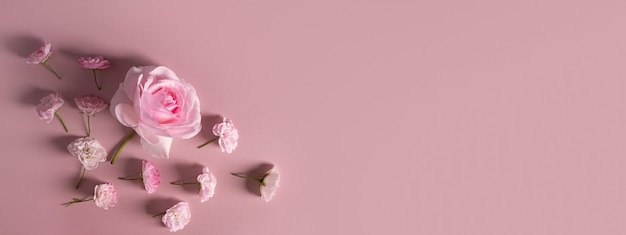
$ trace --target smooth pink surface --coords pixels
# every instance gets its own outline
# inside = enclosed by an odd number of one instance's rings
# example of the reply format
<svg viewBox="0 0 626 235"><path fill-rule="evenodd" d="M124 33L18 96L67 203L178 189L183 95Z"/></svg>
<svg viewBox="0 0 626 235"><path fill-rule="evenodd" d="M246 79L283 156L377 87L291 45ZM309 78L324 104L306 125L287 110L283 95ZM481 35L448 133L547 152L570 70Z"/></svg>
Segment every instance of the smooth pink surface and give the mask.
<svg viewBox="0 0 626 235"><path fill-rule="evenodd" d="M3 184L0 219L0 234L171 234L155 215L180 201L190 202L192 221L179 234L421 234L435 235L536 234L626 234L626 1L543 0L539 1L454 0L432 1L295 0L243 1L50 1L4 0L0 5L0 63L3 155L0 174ZM71 102L59 109L71 131L66 135L57 121L47 124L38 119L34 107L47 90L57 90L68 100L88 92L110 98L131 65L164 64L196 87L202 105L203 131L191 140L174 140L170 159L151 158L135 139L127 146L116 165L104 164L89 173L80 190L72 189L80 173L80 164L64 149L70 141L86 132L80 115ZM264 163L275 163L281 168L281 188L269 204L247 188L246 181L229 175L231 171L244 173ZM241 136L238 148L231 154L222 153L216 143L199 150L195 147L212 137L211 126L221 120L219 114L234 119ZM113 181L118 192L118 205L106 211L85 203L65 208L59 204L92 194L94 184ZM110 152L127 132L108 112L101 112L92 119L92 133ZM194 179L206 164L220 181L214 198L203 204L198 199L197 188L174 186L165 182ZM143 159L155 162L161 171L162 188L148 195L141 184L117 180L119 176L134 176ZM104 55L113 66L98 73L104 91L96 91L91 73L75 63L80 56ZM25 64L26 57L45 41L54 43L50 63L64 78L60 81L42 66Z"/></svg>

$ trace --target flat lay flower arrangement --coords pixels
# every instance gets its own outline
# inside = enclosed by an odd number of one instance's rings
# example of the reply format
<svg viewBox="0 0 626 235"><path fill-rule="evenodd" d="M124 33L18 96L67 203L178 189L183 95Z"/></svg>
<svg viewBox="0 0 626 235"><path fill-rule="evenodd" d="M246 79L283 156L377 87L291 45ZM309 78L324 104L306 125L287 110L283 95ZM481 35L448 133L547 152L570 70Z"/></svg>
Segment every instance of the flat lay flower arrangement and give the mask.
<svg viewBox="0 0 626 235"><path fill-rule="evenodd" d="M86 174L97 169L99 164L107 162L114 165L125 147L133 138L139 138L141 145L148 155L159 158L169 158L171 146L174 139L190 139L201 132L201 122L200 101L193 86L177 76L175 72L164 66L147 65L131 67L112 98L108 101L97 94L88 94L72 97L80 114L85 116L86 134L72 141L67 147L68 154L78 159L82 171L76 182L75 189L80 188ZM60 204L67 207L79 203L93 201L97 207L107 210L115 207L118 200L124 200L123 193L118 194L114 184L125 181L135 181L143 185L148 194L155 193L161 186L161 173L156 165L148 160L143 160L141 169L137 169L137 174L133 176L111 176L107 183L99 184L94 187L92 196L72 198L70 202ZM130 129L129 134L121 138L121 142L116 149L106 150L92 134L91 125L95 115L107 109L120 124ZM199 149L216 142L222 152L229 154L237 149L239 133L232 120L224 117L222 122L216 124L210 130L215 137L198 146ZM62 108L66 102L61 93L52 92L40 99L40 104L35 108L39 118L49 124L56 118L65 132L71 127L62 117L66 112ZM183 229L191 221L191 209L188 202L181 201L153 217L161 216L163 224L173 232ZM258 182L261 199L268 202L274 197L280 183L280 175L278 169L275 165L260 178L237 173L230 173L234 176ZM195 185L198 189L199 199L203 204L216 194L217 179L206 165L199 174L194 182L169 182L173 187L178 186ZM92 72L95 86L99 92L106 80L98 77L98 71L115 65L102 56L78 58L77 65ZM46 43L28 57L26 62L30 64L41 65L62 83L63 77L48 62L53 53L51 43ZM108 153L113 153L109 160Z"/></svg>

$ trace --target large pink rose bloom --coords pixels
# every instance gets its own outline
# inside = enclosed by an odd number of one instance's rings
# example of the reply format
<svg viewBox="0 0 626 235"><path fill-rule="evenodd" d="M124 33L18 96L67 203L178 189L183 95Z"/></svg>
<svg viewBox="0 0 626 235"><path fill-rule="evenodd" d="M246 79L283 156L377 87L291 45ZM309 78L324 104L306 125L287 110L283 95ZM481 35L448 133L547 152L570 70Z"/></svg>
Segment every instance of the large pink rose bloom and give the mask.
<svg viewBox="0 0 626 235"><path fill-rule="evenodd" d="M128 72L124 82L120 83L119 88L111 100L111 112L122 125L133 128L141 138L142 146L154 156L168 158L171 145L173 138L188 139L198 134L201 128L201 117L198 98L192 85L179 78L172 70L163 66L142 66L140 67L132 67Z"/></svg>

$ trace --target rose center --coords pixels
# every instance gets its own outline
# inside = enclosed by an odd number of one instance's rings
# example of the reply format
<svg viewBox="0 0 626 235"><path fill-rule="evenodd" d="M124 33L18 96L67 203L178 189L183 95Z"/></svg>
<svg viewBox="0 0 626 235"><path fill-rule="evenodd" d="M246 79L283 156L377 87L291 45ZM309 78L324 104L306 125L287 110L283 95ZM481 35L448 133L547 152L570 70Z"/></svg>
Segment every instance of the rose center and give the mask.
<svg viewBox="0 0 626 235"><path fill-rule="evenodd" d="M167 123L176 119L181 111L180 103L177 94L170 89L161 87L152 93L156 98L162 107L161 111L155 113L154 117L157 122L162 123Z"/></svg>

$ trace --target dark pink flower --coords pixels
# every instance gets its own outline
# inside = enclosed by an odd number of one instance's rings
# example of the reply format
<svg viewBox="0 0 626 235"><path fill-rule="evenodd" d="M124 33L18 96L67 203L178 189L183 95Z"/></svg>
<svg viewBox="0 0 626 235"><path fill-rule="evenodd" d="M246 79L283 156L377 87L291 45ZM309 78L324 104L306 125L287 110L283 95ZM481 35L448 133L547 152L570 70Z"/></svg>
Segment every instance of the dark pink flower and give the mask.
<svg viewBox="0 0 626 235"><path fill-rule="evenodd" d="M101 69L105 69L110 67L110 62L107 60L102 56L98 56L94 57L83 57L79 58L78 62L83 68L92 70Z"/></svg>

